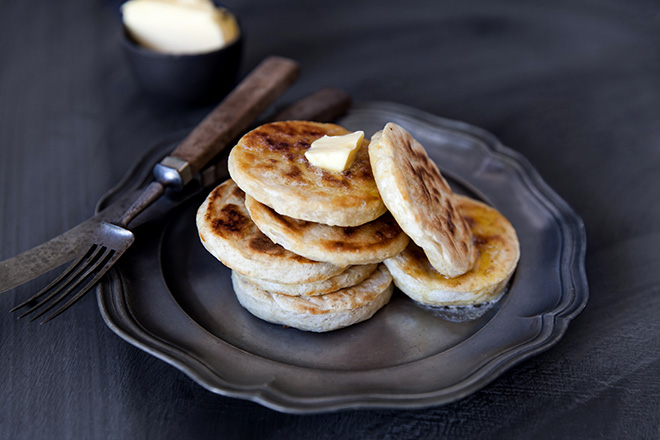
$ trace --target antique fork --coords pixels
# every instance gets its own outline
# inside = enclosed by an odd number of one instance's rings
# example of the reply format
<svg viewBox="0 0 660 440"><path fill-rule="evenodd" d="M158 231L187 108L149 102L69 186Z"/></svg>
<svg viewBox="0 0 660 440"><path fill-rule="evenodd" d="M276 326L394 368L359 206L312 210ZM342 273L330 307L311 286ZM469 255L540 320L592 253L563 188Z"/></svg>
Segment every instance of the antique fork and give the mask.
<svg viewBox="0 0 660 440"><path fill-rule="evenodd" d="M93 287L131 245L134 240L133 233L127 228L131 220L160 197L168 186L179 190L215 156L246 129L270 104L294 82L299 73L299 64L286 58L270 57L265 60L250 73L181 143L172 153L155 166L153 172L156 181L151 182L132 205L120 217L100 220L93 218L87 221L93 223L91 233L77 238L90 240L91 244L85 253L68 266L62 274L31 298L15 307L13 312L29 305L29 309L20 317L39 311L31 320L37 319L68 298L66 302L42 323L48 322L66 310Z"/></svg>
<svg viewBox="0 0 660 440"><path fill-rule="evenodd" d="M38 310L40 311L31 317L31 321L36 320L65 300L69 298L61 307L41 323L48 322L66 310L88 292L114 264L125 251L130 247L134 240L134 235L127 227L131 220L163 194L165 189L164 185L159 182L151 182L136 201L115 223L104 221L100 222L92 236L92 244L85 253L71 263L58 277L45 287L27 300L13 308L11 313L29 305L31 307L18 317L22 318Z"/></svg>

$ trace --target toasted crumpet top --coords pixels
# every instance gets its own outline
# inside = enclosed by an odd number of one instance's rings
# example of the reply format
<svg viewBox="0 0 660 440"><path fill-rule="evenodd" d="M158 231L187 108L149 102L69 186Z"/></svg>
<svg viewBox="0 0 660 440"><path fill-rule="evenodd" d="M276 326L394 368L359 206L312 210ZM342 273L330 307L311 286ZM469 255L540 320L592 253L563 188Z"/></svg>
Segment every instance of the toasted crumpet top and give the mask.
<svg viewBox="0 0 660 440"><path fill-rule="evenodd" d="M245 194L231 180L227 180L212 191L198 210L196 220L200 238L205 248L225 265L244 275L282 283L313 282L324 280L342 272L344 268L327 263L313 261L293 253L274 243L262 233L251 220L245 206Z"/></svg>
<svg viewBox="0 0 660 440"><path fill-rule="evenodd" d="M456 196L462 212L473 232L479 255L474 268L459 277L447 278L434 269L421 249L412 242L399 256L385 261L399 289L420 303L437 306L470 305L479 304L496 299L506 286L516 267L520 256L519 242L515 230L508 220L495 209L478 201L462 196Z"/></svg>
<svg viewBox="0 0 660 440"><path fill-rule="evenodd" d="M350 167L342 172L329 171L310 164L304 154L315 140L325 135L334 136L349 133L339 125L304 121L286 121L265 124L244 135L230 153L228 164L230 175L237 185L253 198L283 215L298 219L338 226L357 226L368 222L378 217L386 211L373 178L367 148L368 141L363 143Z"/></svg>
<svg viewBox="0 0 660 440"><path fill-rule="evenodd" d="M381 263L384 259L395 256L407 246L409 239L396 222L390 213L386 213L374 220L360 226L350 227L331 226L319 223L300 220L278 214L272 209L247 195L246 200L246 207L252 219L259 229L274 242L295 253L317 261L323 261L342 266L361 264Z"/></svg>
<svg viewBox="0 0 660 440"><path fill-rule="evenodd" d="M419 247L423 249L434 268L441 273L449 277L455 277L467 272L473 265L477 256L470 227L464 219L456 202L452 191L435 164L428 156L423 146L412 137L406 130L394 123L388 123L383 130L373 135L369 148L369 153L374 176L383 201L401 227Z"/></svg>

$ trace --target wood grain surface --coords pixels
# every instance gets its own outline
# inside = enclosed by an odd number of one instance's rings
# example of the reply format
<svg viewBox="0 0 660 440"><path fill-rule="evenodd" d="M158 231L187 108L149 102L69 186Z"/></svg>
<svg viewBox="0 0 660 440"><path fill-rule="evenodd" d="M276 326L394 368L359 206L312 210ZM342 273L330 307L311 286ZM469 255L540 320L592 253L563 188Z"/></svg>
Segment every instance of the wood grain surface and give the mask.
<svg viewBox="0 0 660 440"><path fill-rule="evenodd" d="M347 91L357 101L394 101L483 127L529 159L551 186L584 218L588 237L587 270L591 294L589 304L555 347L513 368L484 389L454 404L419 410L363 410L304 416L281 414L251 402L219 396L204 389L176 369L123 341L106 327L90 294L69 312L44 326L17 319L8 311L47 280L41 279L0 296L0 438L7 439L349 439L470 438L535 439L660 439L660 178L660 22L657 4L646 0L574 0L437 2L347 1L324 2L248 0L224 2L239 15L246 36L242 75L270 54L299 60L303 75L280 102L290 102L328 84ZM193 127L212 107L183 107L155 100L141 92L121 53L119 0L0 2L0 258L5 259L55 236L93 214L95 203L150 146L179 130Z"/></svg>

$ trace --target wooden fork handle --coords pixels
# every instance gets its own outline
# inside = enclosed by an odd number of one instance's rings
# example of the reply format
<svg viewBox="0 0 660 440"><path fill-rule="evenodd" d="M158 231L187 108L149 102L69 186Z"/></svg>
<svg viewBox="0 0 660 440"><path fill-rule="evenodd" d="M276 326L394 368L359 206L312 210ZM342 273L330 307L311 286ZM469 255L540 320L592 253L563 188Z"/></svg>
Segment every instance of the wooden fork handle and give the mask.
<svg viewBox="0 0 660 440"><path fill-rule="evenodd" d="M245 131L256 118L298 78L300 70L299 64L292 60L280 57L269 57L263 61L244 79L223 100L179 145L171 154L163 159L154 169L155 179L164 185L179 188L187 183L213 158L232 141Z"/></svg>

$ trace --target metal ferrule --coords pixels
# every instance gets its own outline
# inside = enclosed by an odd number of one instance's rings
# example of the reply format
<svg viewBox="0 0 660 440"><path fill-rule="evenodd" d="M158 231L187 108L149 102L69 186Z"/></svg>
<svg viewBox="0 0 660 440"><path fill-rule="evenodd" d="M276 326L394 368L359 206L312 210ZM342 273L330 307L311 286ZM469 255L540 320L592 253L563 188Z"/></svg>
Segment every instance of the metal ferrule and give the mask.
<svg viewBox="0 0 660 440"><path fill-rule="evenodd" d="M192 180L193 174L189 163L180 159L171 156L167 156L154 166L153 173L156 180L165 186L176 189L182 189L186 184Z"/></svg>

